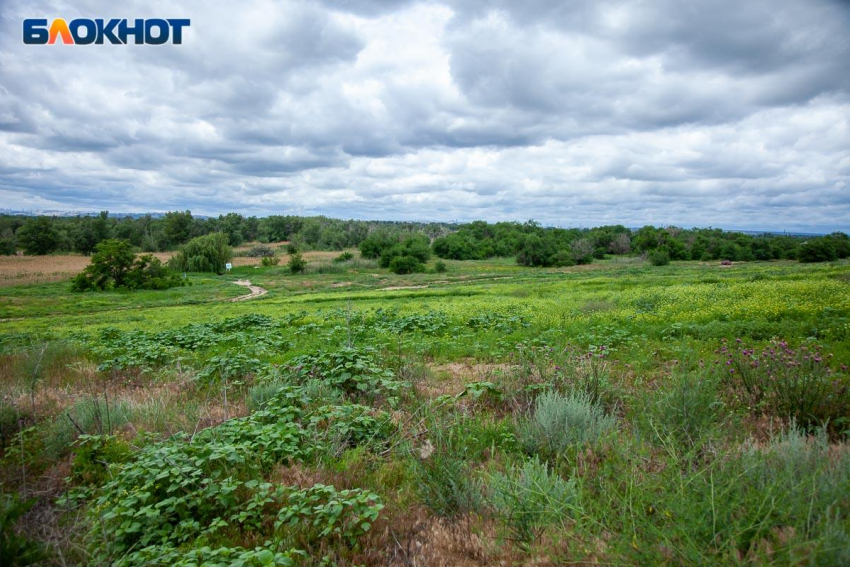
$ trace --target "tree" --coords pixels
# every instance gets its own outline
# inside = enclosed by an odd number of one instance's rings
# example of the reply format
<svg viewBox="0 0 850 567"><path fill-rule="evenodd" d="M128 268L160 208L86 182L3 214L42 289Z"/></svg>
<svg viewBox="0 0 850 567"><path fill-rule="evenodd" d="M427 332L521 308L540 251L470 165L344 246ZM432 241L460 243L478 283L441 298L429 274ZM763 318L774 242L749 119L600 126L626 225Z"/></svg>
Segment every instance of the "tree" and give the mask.
<svg viewBox="0 0 850 567"><path fill-rule="evenodd" d="M610 242L608 249L612 254L628 254L631 250L631 240L629 234L625 233L620 233Z"/></svg>
<svg viewBox="0 0 850 567"><path fill-rule="evenodd" d="M529 234L525 236L517 254L516 260L518 264L528 266L551 266L555 262L555 258L559 251L553 239L542 233L536 234Z"/></svg>
<svg viewBox="0 0 850 567"><path fill-rule="evenodd" d="M10 229L5 229L0 237L0 255L16 255L16 243L15 239L14 234Z"/></svg>
<svg viewBox="0 0 850 567"><path fill-rule="evenodd" d="M72 280L72 291L78 291L124 289L163 289L183 285L182 280L161 264L160 260L150 255L146 255L136 258L131 246L126 240L108 239L99 243L89 265Z"/></svg>
<svg viewBox="0 0 850 567"><path fill-rule="evenodd" d="M51 219L47 217L36 217L27 220L25 224L16 233L18 243L27 255L44 255L52 253L59 247L61 240L60 235Z"/></svg>
<svg viewBox="0 0 850 567"><path fill-rule="evenodd" d="M96 217L82 217L72 232L73 247L77 251L85 255L89 255L95 251L97 244L109 238L110 234L110 227L108 223L108 212L103 211Z"/></svg>
<svg viewBox="0 0 850 567"><path fill-rule="evenodd" d="M160 246L163 249L173 248L188 241L191 235L193 224L193 218L190 211L188 210L184 212L167 212L162 221L162 235Z"/></svg>
<svg viewBox="0 0 850 567"><path fill-rule="evenodd" d="M238 246L244 241L243 230L243 225L244 219L239 213L229 213L226 215L219 216L219 229L228 235L229 244L232 246Z"/></svg>
<svg viewBox="0 0 850 567"><path fill-rule="evenodd" d="M632 245L637 251L642 252L655 249L659 246L659 230L652 226L644 226L634 234L631 240Z"/></svg>
<svg viewBox="0 0 850 567"><path fill-rule="evenodd" d="M380 267L390 267L394 258L406 256L414 258L419 264L424 264L430 257L430 242L427 236L423 235L410 235L402 241L383 251L379 260Z"/></svg>
<svg viewBox="0 0 850 567"><path fill-rule="evenodd" d="M588 238L582 238L572 242L570 246L573 258L576 264L587 264L592 263L594 257L593 255L594 251L593 244Z"/></svg>
<svg viewBox="0 0 850 567"><path fill-rule="evenodd" d="M232 250L228 243L228 235L221 233L213 233L194 238L184 246L182 250L172 258L169 264L173 269L185 272L205 272L221 274L225 272L225 265L232 257Z"/></svg>
<svg viewBox="0 0 850 567"><path fill-rule="evenodd" d="M819 237L807 241L799 248L798 257L799 261L806 263L832 261L838 259L838 254L835 244L831 238L827 237Z"/></svg>
<svg viewBox="0 0 850 567"><path fill-rule="evenodd" d="M372 259L380 258L384 251L390 248L398 242L398 239L386 232L373 232L360 243L359 247L362 257Z"/></svg>

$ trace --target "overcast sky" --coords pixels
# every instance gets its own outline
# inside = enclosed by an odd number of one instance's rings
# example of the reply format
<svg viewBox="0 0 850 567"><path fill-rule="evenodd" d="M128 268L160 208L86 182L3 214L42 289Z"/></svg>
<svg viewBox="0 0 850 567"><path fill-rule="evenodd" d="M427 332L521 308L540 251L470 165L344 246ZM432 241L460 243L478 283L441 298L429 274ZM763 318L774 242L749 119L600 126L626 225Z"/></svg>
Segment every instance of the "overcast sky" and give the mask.
<svg viewBox="0 0 850 567"><path fill-rule="evenodd" d="M393 0L304 2L260 0L222 1L0 0L0 209L138 212L189 209L198 214L324 214L343 218L443 220L533 220L563 226L670 224L685 226L817 231L850 228L850 2L811 0L586 1L536 0L397 2ZM22 44L23 18L129 17L191 18L182 46L35 46Z"/></svg>

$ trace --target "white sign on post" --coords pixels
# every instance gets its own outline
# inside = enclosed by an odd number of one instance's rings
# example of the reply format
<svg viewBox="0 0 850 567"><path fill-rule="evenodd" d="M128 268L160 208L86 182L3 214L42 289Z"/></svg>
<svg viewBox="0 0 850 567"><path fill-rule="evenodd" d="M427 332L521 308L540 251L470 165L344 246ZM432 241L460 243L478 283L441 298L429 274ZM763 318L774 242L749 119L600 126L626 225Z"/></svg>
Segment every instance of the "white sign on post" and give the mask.
<svg viewBox="0 0 850 567"><path fill-rule="evenodd" d="M230 272L232 268L232 264L228 262L225 267L227 272Z"/></svg>

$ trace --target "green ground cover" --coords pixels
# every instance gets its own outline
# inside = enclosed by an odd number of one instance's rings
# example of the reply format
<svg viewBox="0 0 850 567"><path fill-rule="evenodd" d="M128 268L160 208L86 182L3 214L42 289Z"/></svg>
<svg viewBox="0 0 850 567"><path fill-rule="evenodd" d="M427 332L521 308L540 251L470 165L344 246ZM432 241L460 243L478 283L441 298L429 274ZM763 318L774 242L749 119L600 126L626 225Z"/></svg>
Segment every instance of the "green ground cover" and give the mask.
<svg viewBox="0 0 850 567"><path fill-rule="evenodd" d="M446 261L447 272L393 275L366 261L310 262L304 274L289 275L285 267L237 268L225 277L190 275L191 285L163 291L72 293L67 282L4 288L0 302L0 452L1 490L36 502L3 532L26 539L53 564L192 565L388 564L415 564L842 565L850 561L850 392L850 263L801 264L791 261L736 263L675 262L661 267L633 258L616 258L568 268L523 268L510 260ZM235 280L249 279L269 293L237 304L227 300L247 292ZM16 509L8 495L3 510Z"/></svg>

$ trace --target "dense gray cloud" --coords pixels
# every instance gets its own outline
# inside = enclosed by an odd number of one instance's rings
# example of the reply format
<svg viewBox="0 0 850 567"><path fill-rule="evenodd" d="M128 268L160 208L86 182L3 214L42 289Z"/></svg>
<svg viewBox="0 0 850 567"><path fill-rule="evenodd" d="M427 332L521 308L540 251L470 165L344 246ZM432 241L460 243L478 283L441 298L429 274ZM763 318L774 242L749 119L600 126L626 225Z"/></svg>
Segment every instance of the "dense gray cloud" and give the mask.
<svg viewBox="0 0 850 567"><path fill-rule="evenodd" d="M466 220L536 220L565 226L666 224L800 230L850 230L850 6L827 0L696 1L460 1L327 0L320 2L162 0L122 2L121 12L104 0L5 0L0 7L0 206L8 209L148 211L190 208L197 213L315 213L358 218ZM180 46L27 46L20 41L23 17L188 17L193 21Z"/></svg>

